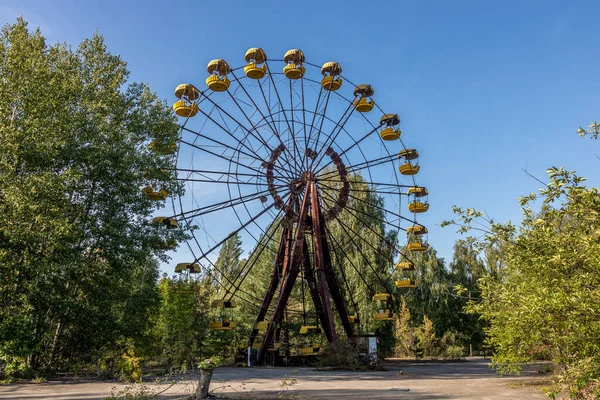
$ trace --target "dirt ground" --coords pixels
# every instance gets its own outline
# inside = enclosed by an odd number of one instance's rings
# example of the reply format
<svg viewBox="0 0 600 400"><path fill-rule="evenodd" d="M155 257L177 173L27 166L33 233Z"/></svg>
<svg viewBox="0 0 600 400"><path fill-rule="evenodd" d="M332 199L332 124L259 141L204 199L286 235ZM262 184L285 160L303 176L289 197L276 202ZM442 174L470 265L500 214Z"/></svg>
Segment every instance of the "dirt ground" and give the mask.
<svg viewBox="0 0 600 400"><path fill-rule="evenodd" d="M268 399L283 398L306 399L417 399L421 400L450 399L472 399L485 400L508 399L546 399L540 389L547 377L538 373L542 366L528 368L519 376L499 376L489 368L487 359L471 359L464 362L443 363L399 361L387 363L388 371L373 372L317 371L311 368L219 368L215 370L210 390L220 398L239 399ZM0 399L59 400L90 399L101 400L110 394L113 387L122 390L126 385L114 382L89 382L85 383L51 381L37 384L14 384L0 387ZM195 381L182 381L165 384L145 383L154 391L166 390L159 396L163 399L182 399L195 389Z"/></svg>

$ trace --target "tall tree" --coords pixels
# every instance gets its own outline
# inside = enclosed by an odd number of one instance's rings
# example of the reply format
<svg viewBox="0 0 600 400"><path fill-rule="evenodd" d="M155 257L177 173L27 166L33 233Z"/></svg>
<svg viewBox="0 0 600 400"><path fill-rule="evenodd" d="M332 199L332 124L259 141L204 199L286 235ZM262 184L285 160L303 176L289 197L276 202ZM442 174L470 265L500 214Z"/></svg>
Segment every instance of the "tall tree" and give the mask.
<svg viewBox="0 0 600 400"><path fill-rule="evenodd" d="M220 291L220 287L223 286L227 287L231 285L224 279L223 274L228 278L233 280L240 270L241 256L243 253L241 238L237 232L228 239L223 244L220 249L218 257L215 263L215 271L214 273L218 282L215 282L218 286L216 291Z"/></svg>
<svg viewBox="0 0 600 400"><path fill-rule="evenodd" d="M600 190L582 186L583 179L564 169L554 167L548 170L549 182L539 195L533 193L520 199L524 216L519 228L509 223L503 224L488 219L489 228L481 240L471 239L482 250L492 245L501 249L505 270L501 276L488 275L481 279L481 300L470 304L467 310L479 314L490 323L486 329L488 340L495 350L493 358L494 365L504 372L518 370L526 362L534 360L541 355L550 358L556 367L555 392L566 389L572 398L600 398L600 360L598 356L600 352L600 295ZM483 218L483 214L477 211L456 209L461 218L455 223L468 230L475 221ZM536 212L533 204L538 197L542 200L541 208Z"/></svg>
<svg viewBox="0 0 600 400"><path fill-rule="evenodd" d="M171 110L143 84L126 84L129 73L123 60L107 51L102 36L84 40L75 51L64 44L48 45L39 30L29 31L25 21L20 18L15 24L5 26L0 36L0 197L0 368L9 373L25 369L51 369L70 362L96 362L103 350L125 336L141 341L152 306L157 302L156 282L158 267L155 256L163 257L163 251L155 249L156 240L167 234L146 222L160 203L141 197L140 188L150 183L174 194L180 190L173 172L169 172L170 158L152 153L146 148L151 139L174 143L178 132ZM168 235L180 237L180 232Z"/></svg>

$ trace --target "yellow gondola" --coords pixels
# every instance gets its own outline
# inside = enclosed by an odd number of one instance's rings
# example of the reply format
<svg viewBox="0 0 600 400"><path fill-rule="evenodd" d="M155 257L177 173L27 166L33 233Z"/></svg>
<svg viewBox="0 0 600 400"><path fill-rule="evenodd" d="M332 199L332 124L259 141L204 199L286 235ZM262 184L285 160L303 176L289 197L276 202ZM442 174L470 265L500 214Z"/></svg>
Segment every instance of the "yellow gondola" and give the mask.
<svg viewBox="0 0 600 400"><path fill-rule="evenodd" d="M174 153L177 149L177 144L175 143L164 143L155 139L150 142L149 146L149 149L156 153L166 155Z"/></svg>
<svg viewBox="0 0 600 400"><path fill-rule="evenodd" d="M201 272L201 268L199 264L195 263L179 263L176 265L175 272L178 273L182 273L187 270L192 274L199 273Z"/></svg>
<svg viewBox="0 0 600 400"><path fill-rule="evenodd" d="M211 301L211 307L216 308L222 308L221 314L216 321L209 322L211 329L218 330L230 330L236 327L237 323L231 320L228 312L223 310L237 307L235 300L231 299L216 299Z"/></svg>
<svg viewBox="0 0 600 400"><path fill-rule="evenodd" d="M198 105L194 101L198 99L200 95L199 91L191 84L181 84L176 87L175 92L175 96L179 99L173 105L174 112L179 116L187 118L194 117L199 110Z"/></svg>
<svg viewBox="0 0 600 400"><path fill-rule="evenodd" d="M393 297L391 294L385 293L378 293L373 296L373 301L393 301Z"/></svg>
<svg viewBox="0 0 600 400"><path fill-rule="evenodd" d="M422 213L428 211L429 205L427 200L428 194L428 190L424 187L419 187L415 186L408 189L407 194L409 198L408 208L410 212L417 213Z"/></svg>
<svg viewBox="0 0 600 400"><path fill-rule="evenodd" d="M317 326L313 325L311 326L301 326L299 333L301 335L305 335L311 333L320 333L320 329Z"/></svg>
<svg viewBox="0 0 600 400"><path fill-rule="evenodd" d="M411 278L402 278L401 280L397 280L395 283L397 288L416 288L418 285L418 281L410 279Z"/></svg>
<svg viewBox="0 0 600 400"><path fill-rule="evenodd" d="M237 304L235 300L233 299L226 300L224 299L216 299L211 302L211 307L216 308L236 308Z"/></svg>
<svg viewBox="0 0 600 400"><path fill-rule="evenodd" d="M416 186L408 189L407 194L410 196L419 197L423 197L428 196L428 190L424 187L416 187Z"/></svg>
<svg viewBox="0 0 600 400"><path fill-rule="evenodd" d="M158 200L156 201L164 200L168 197L168 193L166 189L162 188L157 192L153 190L153 187L149 185L141 189L143 195L149 199L152 200Z"/></svg>
<svg viewBox="0 0 600 400"><path fill-rule="evenodd" d="M427 203L422 202L418 201L414 201L410 203L409 202L408 207L409 211L415 213L422 213L428 211L429 207L429 204Z"/></svg>
<svg viewBox="0 0 600 400"><path fill-rule="evenodd" d="M194 85L190 84L181 84L176 87L174 94L179 99L183 98L190 101L194 101L198 99L200 95L199 91Z"/></svg>
<svg viewBox="0 0 600 400"><path fill-rule="evenodd" d="M372 315L376 321L387 321L394 320L394 313L389 309L392 304L394 299L392 295L387 293L378 293L373 296L373 300L381 302L382 304L381 308L377 312Z"/></svg>
<svg viewBox="0 0 600 400"><path fill-rule="evenodd" d="M164 217L160 216L162 217L157 217L153 218L152 223L154 225L159 226L164 225L168 229L174 229L178 227L178 223L177 222L174 218L168 217Z"/></svg>
<svg viewBox="0 0 600 400"><path fill-rule="evenodd" d="M321 81L321 84L324 90L335 91L339 89L342 85L343 81L341 77L339 77L342 71L340 64L336 62L327 62L321 67L321 72L324 77Z"/></svg>
<svg viewBox="0 0 600 400"><path fill-rule="evenodd" d="M350 315L349 318L350 322L354 324L359 324L360 322L359 316L357 315Z"/></svg>
<svg viewBox="0 0 600 400"><path fill-rule="evenodd" d="M414 165L408 161L398 167L399 171L402 175L414 175L418 173L420 169L420 165Z"/></svg>
<svg viewBox="0 0 600 400"><path fill-rule="evenodd" d="M428 233L428 231L426 227L421 225L415 225L408 227L407 230L406 229L407 235L423 235Z"/></svg>
<svg viewBox="0 0 600 400"><path fill-rule="evenodd" d="M299 355L303 356L318 355L320 352L320 346L316 344L315 344L311 347L303 347L298 349L298 351Z"/></svg>
<svg viewBox="0 0 600 400"><path fill-rule="evenodd" d="M177 100L173 105L174 112L179 116L189 118L187 117L192 117L196 115L199 109L197 103L188 103L183 100Z"/></svg>
<svg viewBox="0 0 600 400"><path fill-rule="evenodd" d="M206 80L206 84L209 89L216 92L223 92L227 90L230 86L230 82L227 76L231 71L231 69L227 63L227 62L221 59L216 59L209 62L207 68L207 72L209 73L209 77Z"/></svg>
<svg viewBox="0 0 600 400"><path fill-rule="evenodd" d="M267 321L260 321L255 325L255 329L260 330L266 330L268 328L269 322Z"/></svg>
<svg viewBox="0 0 600 400"><path fill-rule="evenodd" d="M380 136L383 140L390 141L399 139L401 134L401 130L399 129L395 129L391 127L387 127L383 129L382 129L380 133Z"/></svg>
<svg viewBox="0 0 600 400"><path fill-rule="evenodd" d="M267 350L269 352L275 352L279 350L281 346L281 343L274 343L272 347L268 347Z"/></svg>
<svg viewBox="0 0 600 400"><path fill-rule="evenodd" d="M400 123L400 119L397 114L384 114L380 119L380 124L386 126L380 133L381 139L388 141L400 139L399 138L401 134L401 130L392 128Z"/></svg>
<svg viewBox="0 0 600 400"><path fill-rule="evenodd" d="M418 252L422 252L426 251L429 247L429 244L425 241L419 238L412 238L407 244L407 250L410 251Z"/></svg>
<svg viewBox="0 0 600 400"><path fill-rule="evenodd" d="M378 321L391 321L395 320L394 313L388 309L384 309L386 310L379 310L379 312L373 314L375 320Z"/></svg>
<svg viewBox="0 0 600 400"><path fill-rule="evenodd" d="M359 98L355 100L353 104L356 110L357 111L363 113L371 111L375 107L375 102L370 98L374 94L374 90L371 85L365 84L361 84L356 87L353 92L354 96Z"/></svg>
<svg viewBox="0 0 600 400"><path fill-rule="evenodd" d="M223 331L228 331L236 327L237 323L227 318L220 318L220 320L216 321L211 321L209 322L209 326L211 329Z"/></svg>
<svg viewBox="0 0 600 400"><path fill-rule="evenodd" d="M253 79L260 79L265 76L267 71L266 66L264 63L267 59L266 53L263 49L259 48L250 48L245 54L245 59L248 64L244 68L244 72L248 78Z"/></svg>
<svg viewBox="0 0 600 400"><path fill-rule="evenodd" d="M156 240L151 243L152 248L160 250L172 250L176 248L177 246L177 242L174 238L170 238L165 241L161 240Z"/></svg>
<svg viewBox="0 0 600 400"><path fill-rule="evenodd" d="M396 263L395 268L395 270L412 271L416 270L415 269L414 263L411 261L403 261L405 262L400 262Z"/></svg>
<svg viewBox="0 0 600 400"><path fill-rule="evenodd" d="M285 76L289 79L293 80L300 79L305 73L305 68L303 65L305 58L304 54L301 50L297 49L291 49L286 52L284 56L284 61L287 65L283 68L283 72Z"/></svg>
<svg viewBox="0 0 600 400"><path fill-rule="evenodd" d="M408 161L418 159L419 155L418 151L415 149L405 149L399 152L398 158L403 158Z"/></svg>

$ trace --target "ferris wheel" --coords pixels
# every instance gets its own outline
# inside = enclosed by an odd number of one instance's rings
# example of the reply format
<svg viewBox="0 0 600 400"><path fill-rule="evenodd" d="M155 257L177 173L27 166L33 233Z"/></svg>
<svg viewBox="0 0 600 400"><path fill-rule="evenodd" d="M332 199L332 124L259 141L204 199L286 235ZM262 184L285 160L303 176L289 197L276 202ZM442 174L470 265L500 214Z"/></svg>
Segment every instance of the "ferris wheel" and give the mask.
<svg viewBox="0 0 600 400"><path fill-rule="evenodd" d="M259 360L275 348L273 337L281 321L294 285L305 282L317 315L317 324L304 323L298 334L309 334L320 325L330 343L338 338L333 314L336 310L347 337L355 337L360 318L349 309L343 269L339 271L344 249L332 233L333 227L348 238L346 245L358 250L385 251L390 270L403 270L407 276L388 286L389 276L381 277L382 284L371 299L382 304L372 318L378 321L394 320L393 289L415 288L413 253L427 251L427 229L417 222L417 214L428 211L427 188L417 185L415 178L420 169L418 150L405 147L398 114L384 112L374 100L375 89L370 84L356 84L342 74L342 66L336 62L314 64L306 61L304 53L297 49L288 50L281 59L269 58L262 48L251 48L245 54L243 66L233 68L223 59L209 61L204 85L182 84L175 89L174 111L180 118L180 135L177 143L154 141L149 145L155 152L173 158L178 177L185 187L185 195L172 199L173 215L155 218L155 223L167 229L181 227L190 228L191 238L187 243L192 259L177 265L176 272L215 274L222 291L212 305L224 310L224 317L210 323L212 329L227 330L235 328L235 322L226 316L226 310L244 301L256 306L256 320L248 345L259 349ZM234 275L220 271L215 262L220 247L234 235L242 235L245 243L254 243L254 250ZM373 217L364 211L365 193L383 200L375 203L382 223L396 234L393 240L376 231L383 246L378 247L365 240L361 223ZM270 281L264 283L264 293L244 291L241 286L263 253L274 260ZM165 189L148 186L142 190L149 199L163 200L170 196ZM300 354L318 354L318 346L300 348ZM350 224L342 218L344 212L353 216L356 223ZM175 244L167 241L160 245L165 249L172 248ZM408 238L403 251L397 239ZM254 344L261 329L264 333L260 343ZM369 264L369 257L364 257L363 264ZM332 247L342 254L333 254Z"/></svg>

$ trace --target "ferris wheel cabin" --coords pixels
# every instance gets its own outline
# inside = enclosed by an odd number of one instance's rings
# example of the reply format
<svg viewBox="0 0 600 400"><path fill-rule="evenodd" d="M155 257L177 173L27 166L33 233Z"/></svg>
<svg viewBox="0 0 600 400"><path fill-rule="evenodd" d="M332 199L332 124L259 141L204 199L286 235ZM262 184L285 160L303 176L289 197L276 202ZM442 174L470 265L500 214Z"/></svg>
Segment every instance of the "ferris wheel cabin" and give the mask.
<svg viewBox="0 0 600 400"><path fill-rule="evenodd" d="M257 80L261 79L265 76L267 71L265 61L268 59L264 50L260 48L250 48L245 55L245 60L248 64L244 68L244 73L248 78Z"/></svg>

